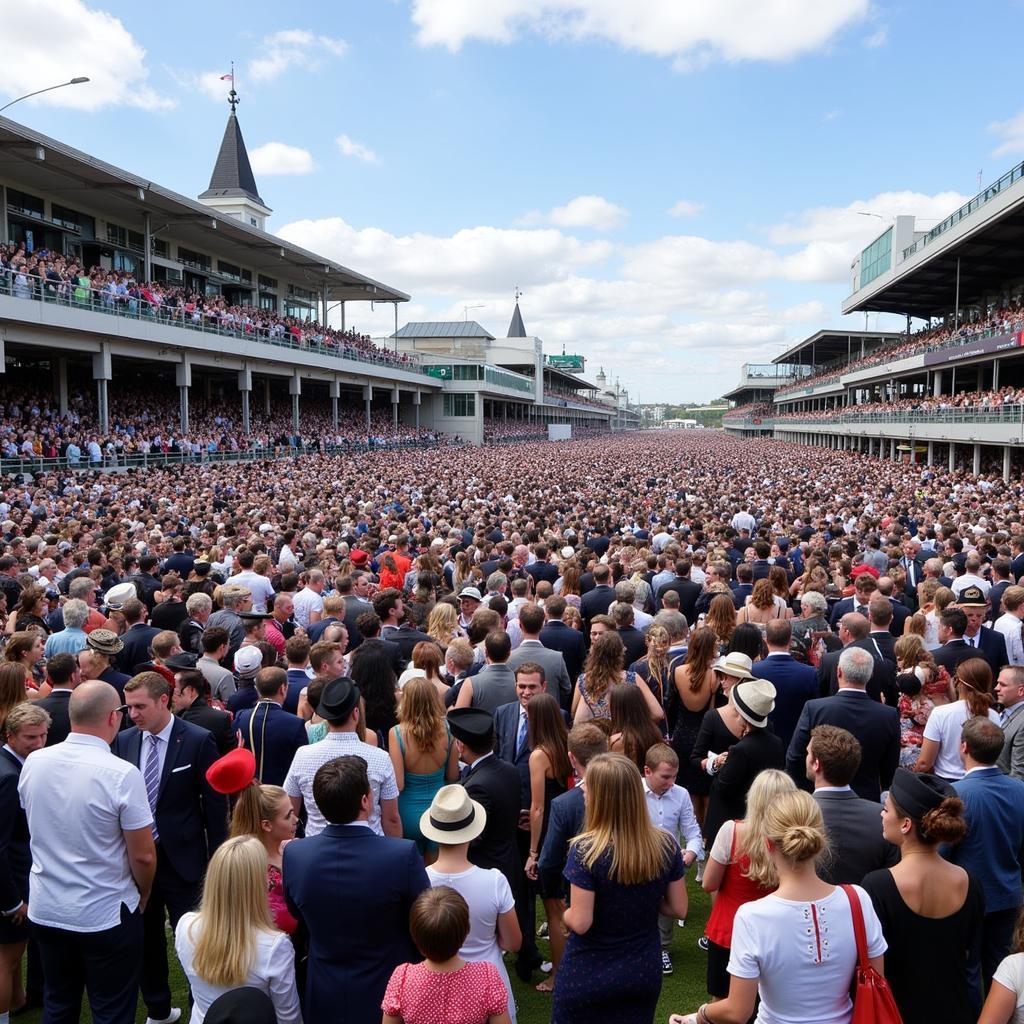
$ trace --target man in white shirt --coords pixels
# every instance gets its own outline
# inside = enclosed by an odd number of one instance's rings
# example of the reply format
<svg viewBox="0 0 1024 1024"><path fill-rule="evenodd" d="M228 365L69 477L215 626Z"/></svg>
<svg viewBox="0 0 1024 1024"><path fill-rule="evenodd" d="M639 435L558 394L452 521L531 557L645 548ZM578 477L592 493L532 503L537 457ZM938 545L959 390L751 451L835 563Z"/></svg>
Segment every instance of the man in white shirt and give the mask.
<svg viewBox="0 0 1024 1024"><path fill-rule="evenodd" d="M96 1018L115 1024L134 1024L142 959L142 911L149 896L156 864L151 811L140 769L113 755L109 746L121 728L123 710L116 690L108 684L94 679L77 687L70 700L71 733L63 743L32 753L22 770L19 791L30 829L33 869L30 880L29 919L34 923L46 980L44 1016L52 1021L78 1020L83 991L87 993Z"/></svg>
<svg viewBox="0 0 1024 1024"><path fill-rule="evenodd" d="M313 778L322 765L342 755L357 755L366 762L374 802L367 821L369 827L379 835L402 837L402 828L397 806L398 790L394 767L387 752L360 741L356 733L360 713L358 689L350 678L344 677L331 680L324 688L317 711L318 716L328 723L328 734L322 741L297 750L284 783L297 816L305 804L307 814L306 837L317 835L328 825L313 796Z"/></svg>
<svg viewBox="0 0 1024 1024"><path fill-rule="evenodd" d="M1002 592L1001 603L1003 613L993 624L992 628L1004 636L1009 665L1024 665L1024 639L1022 639L1022 628L1024 628L1024 587L1014 585L1007 588Z"/></svg>
<svg viewBox="0 0 1024 1024"><path fill-rule="evenodd" d="M266 613L276 594L269 579L265 576L253 571L255 556L253 552L247 549L240 549L235 557L240 568L239 572L228 578L227 585L240 586L248 589L252 595L252 612Z"/></svg>
<svg viewBox="0 0 1024 1024"><path fill-rule="evenodd" d="M687 868L704 855L700 824L696 820L691 799L686 790L676 784L679 768L679 757L669 745L658 743L647 750L643 784L648 813L653 824L671 835L684 846L683 859ZM666 915L659 914L659 926L663 975L673 974L673 965L669 952L673 931L674 919Z"/></svg>
<svg viewBox="0 0 1024 1024"><path fill-rule="evenodd" d="M323 613L323 600L321 595L326 583L323 571L316 569L309 570L306 586L296 594L293 600L294 608L294 619L296 623L306 629L312 624L320 621Z"/></svg>
<svg viewBox="0 0 1024 1024"><path fill-rule="evenodd" d="M983 594L987 597L992 584L980 574L981 563L978 556L972 553L966 557L964 564L965 572L954 579L951 584L951 588L958 598L962 591L968 587L974 586L980 588Z"/></svg>

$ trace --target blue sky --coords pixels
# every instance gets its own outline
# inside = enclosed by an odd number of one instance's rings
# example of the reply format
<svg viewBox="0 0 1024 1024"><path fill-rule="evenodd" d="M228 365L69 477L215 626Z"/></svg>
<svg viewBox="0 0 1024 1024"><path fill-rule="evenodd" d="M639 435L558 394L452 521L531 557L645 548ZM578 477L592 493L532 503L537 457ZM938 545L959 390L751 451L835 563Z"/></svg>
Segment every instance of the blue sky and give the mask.
<svg viewBox="0 0 1024 1024"><path fill-rule="evenodd" d="M518 283L527 327L544 338L547 350L586 354L590 379L602 364L643 401L704 401L734 385L740 362L765 360L822 326L863 326L863 315L844 321L839 312L853 255L883 226L878 218L913 212L929 227L976 190L979 170L987 184L1024 155L1024 106L1004 41L1024 35L1022 3L988 0L968 8L951 2L840 0L429 0L222 4L180 0L166 13L119 0L0 0L8 53L0 93L8 98L79 73L94 80L14 107L15 119L190 196L205 189L224 125L226 84L215 81L236 61L240 119L263 197L274 210L270 229L412 294L399 319L462 318L464 306L494 333L505 333ZM393 313L350 305L348 321L374 334L390 330Z"/></svg>

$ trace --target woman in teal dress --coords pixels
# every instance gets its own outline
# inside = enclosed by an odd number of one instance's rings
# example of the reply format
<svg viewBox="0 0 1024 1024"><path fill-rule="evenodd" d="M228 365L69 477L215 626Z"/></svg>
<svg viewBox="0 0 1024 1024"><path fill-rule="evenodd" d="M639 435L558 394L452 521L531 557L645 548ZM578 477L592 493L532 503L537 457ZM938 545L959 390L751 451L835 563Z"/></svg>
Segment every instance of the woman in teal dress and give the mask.
<svg viewBox="0 0 1024 1024"><path fill-rule="evenodd" d="M437 791L448 782L456 782L458 775L458 758L445 717L443 703L436 687L424 677L414 677L407 682L401 692L398 709L398 724L392 728L392 741L388 745L395 771L399 791L398 806L405 838L414 840L423 855L436 851L436 846L424 838L419 829L420 817L429 807Z"/></svg>

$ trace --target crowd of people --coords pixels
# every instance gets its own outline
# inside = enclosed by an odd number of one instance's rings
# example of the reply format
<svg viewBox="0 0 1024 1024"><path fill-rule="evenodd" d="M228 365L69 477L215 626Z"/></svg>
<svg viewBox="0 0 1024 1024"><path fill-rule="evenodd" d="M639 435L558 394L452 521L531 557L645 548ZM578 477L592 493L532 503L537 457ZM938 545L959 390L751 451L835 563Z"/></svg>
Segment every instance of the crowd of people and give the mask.
<svg viewBox="0 0 1024 1024"><path fill-rule="evenodd" d="M505 1024L518 1016L512 975L546 993L556 1024L653 1022L664 978L683 962L706 970L707 1004L672 1007L675 1024L848 1022L865 1011L863 984L890 995L904 1023L1007 1024L1024 1008L1024 714L1024 484L990 473L928 469L841 451L817 453L781 442L666 430L552 443L307 455L296 459L106 474L41 473L0 489L0 620L6 639L0 673L0 1015L42 1002L46 1021L76 1021L84 991L95 1021L132 1022L139 994L150 1022L274 1021ZM681 928L697 886L715 897L703 935ZM173 1006L168 952L186 974L191 1006Z"/></svg>
<svg viewBox="0 0 1024 1024"><path fill-rule="evenodd" d="M344 331L319 324L318 320L300 318L249 305L230 303L223 295L207 295L173 282L140 282L132 271L83 266L72 257L44 249L28 252L23 244L0 245L0 292L19 298L53 301L114 314L151 317L175 326L193 327L235 337L279 343L287 342L301 348L321 350L341 357L402 368L415 366L409 355L374 343L371 337L350 329Z"/></svg>
<svg viewBox="0 0 1024 1024"><path fill-rule="evenodd" d="M837 381L846 374L921 353L967 344L975 338L996 334L1011 334L1024 329L1024 305L1019 301L1012 301L958 325L943 323L928 327L903 338L881 346L861 357L830 365L779 389L776 394L781 396L811 386Z"/></svg>

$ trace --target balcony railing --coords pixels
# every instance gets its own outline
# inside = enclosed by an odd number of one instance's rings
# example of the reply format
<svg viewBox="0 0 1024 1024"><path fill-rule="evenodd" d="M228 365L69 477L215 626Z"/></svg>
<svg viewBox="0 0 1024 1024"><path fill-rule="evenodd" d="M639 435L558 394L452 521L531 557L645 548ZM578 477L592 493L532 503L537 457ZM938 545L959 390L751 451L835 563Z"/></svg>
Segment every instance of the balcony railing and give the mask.
<svg viewBox="0 0 1024 1024"><path fill-rule="evenodd" d="M137 297L119 297L100 289L88 288L69 282L54 283L40 282L38 277L28 275L28 287L19 287L13 273L0 269L0 294L91 312L101 313L165 326L181 328L219 337L239 339L271 346L423 374L428 373L415 356L407 357L408 361L403 361L386 352L371 353L347 343L343 337L332 343L296 339L284 324L271 327L251 325L249 329L240 328L186 307L151 303Z"/></svg>
<svg viewBox="0 0 1024 1024"><path fill-rule="evenodd" d="M828 417L778 417L773 421L775 426L783 428L790 426L807 426L826 427L838 424L885 424L889 423L910 424L918 423L923 424L1007 424L1024 422L1024 405L1014 404L991 409L971 409L895 410L884 412L859 412L849 411Z"/></svg>

